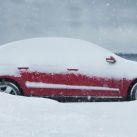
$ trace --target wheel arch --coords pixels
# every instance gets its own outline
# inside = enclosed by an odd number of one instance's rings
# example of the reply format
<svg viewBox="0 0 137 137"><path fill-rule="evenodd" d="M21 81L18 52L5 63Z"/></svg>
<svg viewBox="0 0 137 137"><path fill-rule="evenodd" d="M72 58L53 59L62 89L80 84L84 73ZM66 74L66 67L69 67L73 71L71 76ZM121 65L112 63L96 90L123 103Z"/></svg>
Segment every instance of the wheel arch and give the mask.
<svg viewBox="0 0 137 137"><path fill-rule="evenodd" d="M127 99L130 100L130 94L131 90L135 83L137 83L137 77L136 79L132 80L128 88L128 90Z"/></svg>
<svg viewBox="0 0 137 137"><path fill-rule="evenodd" d="M20 85L15 79L9 78L0 78L0 82L5 81L11 82L12 83L16 85L19 89L21 93L22 96L23 94L23 90Z"/></svg>

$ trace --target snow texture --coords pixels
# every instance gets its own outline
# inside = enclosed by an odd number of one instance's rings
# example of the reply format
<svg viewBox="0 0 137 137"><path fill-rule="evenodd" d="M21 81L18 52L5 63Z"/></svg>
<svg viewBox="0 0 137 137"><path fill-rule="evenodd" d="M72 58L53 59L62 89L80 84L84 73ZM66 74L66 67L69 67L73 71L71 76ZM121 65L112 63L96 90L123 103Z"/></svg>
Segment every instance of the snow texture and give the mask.
<svg viewBox="0 0 137 137"><path fill-rule="evenodd" d="M20 63L26 65L36 65L40 64L41 65L46 64L51 65L55 64L56 65L69 65L69 66L73 65L77 66L82 64L89 65L90 60L95 62L95 56L99 55L100 57L96 58L98 62L100 58L111 55L112 53L100 47L99 47L92 43L81 40L69 38L32 38L34 39L29 39L10 43L2 46L0 48L0 62L1 62L20 65ZM86 62L87 64L84 63Z"/></svg>
<svg viewBox="0 0 137 137"><path fill-rule="evenodd" d="M16 96L4 94L5 93L0 93L0 137L59 137L137 137L137 125L136 127L137 119L137 111L136 107L137 105L137 101L128 102L100 103L67 103L63 104L58 102L47 99L27 97Z"/></svg>
<svg viewBox="0 0 137 137"><path fill-rule="evenodd" d="M20 67L29 67L30 72L31 71L35 71L51 73L68 73L67 69L78 69L79 71L74 74L80 73L85 75L92 76L111 78L115 78L120 79L125 78L129 79L132 78L136 78L137 76L136 69L137 71L137 63L132 61L129 61L120 57L109 51L89 42L88 42L81 40L69 38L35 38L33 39L23 40L6 44L0 47L0 65L2 66L0 69L0 74L3 75L5 74L10 75L14 74L18 75L19 71L15 68ZM111 57L109 56L112 56L116 59L116 63L114 64L106 62L106 58ZM13 67L14 71L9 72L8 66Z"/></svg>

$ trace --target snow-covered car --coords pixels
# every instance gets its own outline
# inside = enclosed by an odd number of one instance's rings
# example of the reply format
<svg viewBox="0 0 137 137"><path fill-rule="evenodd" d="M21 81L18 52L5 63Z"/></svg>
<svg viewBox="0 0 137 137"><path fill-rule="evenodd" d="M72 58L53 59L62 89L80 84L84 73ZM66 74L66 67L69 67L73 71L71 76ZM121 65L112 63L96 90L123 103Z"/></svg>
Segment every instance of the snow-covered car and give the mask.
<svg viewBox="0 0 137 137"><path fill-rule="evenodd" d="M122 58L107 50L97 46L94 44L82 40L67 38L34 38L10 43L0 46L0 91L3 92L15 95L34 96L46 97L56 99L69 99L73 98L88 99L112 99L124 100L128 99L133 100L137 99L137 62L127 60Z"/></svg>

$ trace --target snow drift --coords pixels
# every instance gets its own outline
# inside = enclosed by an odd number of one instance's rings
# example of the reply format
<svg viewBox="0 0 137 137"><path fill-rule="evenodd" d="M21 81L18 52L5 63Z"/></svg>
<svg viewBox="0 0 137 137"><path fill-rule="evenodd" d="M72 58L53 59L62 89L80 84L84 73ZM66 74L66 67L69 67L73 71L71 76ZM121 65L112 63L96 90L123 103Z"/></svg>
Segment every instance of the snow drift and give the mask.
<svg viewBox="0 0 137 137"><path fill-rule="evenodd" d="M9 137L13 136L14 137L137 137L137 127L136 125L137 121L137 101L130 102L100 103L67 103L63 104L58 102L47 99L16 96L0 93L0 137Z"/></svg>

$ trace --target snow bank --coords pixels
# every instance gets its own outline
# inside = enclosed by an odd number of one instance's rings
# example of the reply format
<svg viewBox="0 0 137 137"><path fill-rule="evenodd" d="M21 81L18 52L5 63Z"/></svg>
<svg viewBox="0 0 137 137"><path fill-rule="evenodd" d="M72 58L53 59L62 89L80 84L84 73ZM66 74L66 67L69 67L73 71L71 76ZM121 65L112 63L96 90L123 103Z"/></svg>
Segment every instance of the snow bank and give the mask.
<svg viewBox="0 0 137 137"><path fill-rule="evenodd" d="M0 93L0 137L12 137L10 136L17 137L137 137L137 127L136 125L137 121L137 101L130 102L100 103L67 103L63 104L58 102L47 99L26 97L14 96Z"/></svg>

